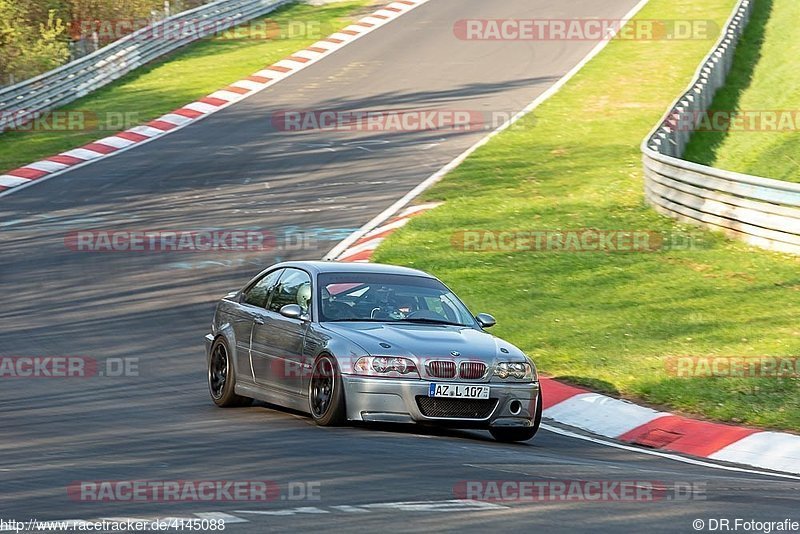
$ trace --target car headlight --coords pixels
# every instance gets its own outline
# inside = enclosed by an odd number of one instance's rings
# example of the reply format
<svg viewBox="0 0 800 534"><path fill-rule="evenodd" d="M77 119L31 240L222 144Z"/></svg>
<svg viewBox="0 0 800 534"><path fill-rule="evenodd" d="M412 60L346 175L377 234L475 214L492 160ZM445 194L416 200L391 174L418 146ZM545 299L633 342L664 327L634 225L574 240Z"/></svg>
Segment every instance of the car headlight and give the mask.
<svg viewBox="0 0 800 534"><path fill-rule="evenodd" d="M529 363L515 362L501 362L496 365L494 374L501 379L506 379L510 377L519 380L527 380L534 381L536 378L535 368Z"/></svg>
<svg viewBox="0 0 800 534"><path fill-rule="evenodd" d="M353 364L353 369L356 374L371 376L411 376L419 378L419 373L415 363L411 360L407 358L386 356L371 357L361 357Z"/></svg>

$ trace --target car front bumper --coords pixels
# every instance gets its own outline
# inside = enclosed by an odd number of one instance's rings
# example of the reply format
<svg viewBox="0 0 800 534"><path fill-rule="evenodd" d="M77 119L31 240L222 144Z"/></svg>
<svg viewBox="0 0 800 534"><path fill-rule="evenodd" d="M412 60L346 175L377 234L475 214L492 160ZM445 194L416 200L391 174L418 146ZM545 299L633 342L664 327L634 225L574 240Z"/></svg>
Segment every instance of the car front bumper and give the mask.
<svg viewBox="0 0 800 534"><path fill-rule="evenodd" d="M454 399L448 399L433 411L430 406L432 401L427 399L431 382L426 380L373 378L343 374L342 379L345 395L348 420L377 422L426 423L446 426L483 428L498 427L531 427L536 411L540 383L479 383L490 387L490 399L493 403L446 402ZM473 406L477 408L469 415L464 414Z"/></svg>

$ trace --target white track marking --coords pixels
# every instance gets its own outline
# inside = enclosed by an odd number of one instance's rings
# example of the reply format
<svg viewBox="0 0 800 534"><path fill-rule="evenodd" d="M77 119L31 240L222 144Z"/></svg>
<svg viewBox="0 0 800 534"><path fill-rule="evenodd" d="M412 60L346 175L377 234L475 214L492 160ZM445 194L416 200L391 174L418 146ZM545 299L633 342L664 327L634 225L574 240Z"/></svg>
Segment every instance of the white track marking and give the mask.
<svg viewBox="0 0 800 534"><path fill-rule="evenodd" d="M219 512L207 512L203 513L195 513L194 515L201 519L215 520L222 521L226 524L241 523L250 522L247 520L227 513Z"/></svg>
<svg viewBox="0 0 800 534"><path fill-rule="evenodd" d="M352 513L369 513L369 511L362 508L356 506L346 505L336 505L330 507L343 512Z"/></svg>
<svg viewBox="0 0 800 534"><path fill-rule="evenodd" d="M244 514L268 515L275 516L291 516L299 513L306 514L327 514L331 512L315 507L300 507L296 508L270 511L257 511L237 510L233 513Z"/></svg>
<svg viewBox="0 0 800 534"><path fill-rule="evenodd" d="M369 504L365 505L361 505L363 508L396 510L406 512L441 512L470 511L494 509L503 509L509 507L499 504L473 500L467 500L453 499L455 500L437 501L419 501Z"/></svg>
<svg viewBox="0 0 800 534"><path fill-rule="evenodd" d="M234 510L234 514L248 514L274 516L292 516L298 514L327 514L332 512L355 513L359 514L382 511L421 512L462 512L505 509L509 506L488 502L469 500L452 499L440 501L407 501L350 505L334 505L326 507L331 510L314 507L304 507L276 510Z"/></svg>

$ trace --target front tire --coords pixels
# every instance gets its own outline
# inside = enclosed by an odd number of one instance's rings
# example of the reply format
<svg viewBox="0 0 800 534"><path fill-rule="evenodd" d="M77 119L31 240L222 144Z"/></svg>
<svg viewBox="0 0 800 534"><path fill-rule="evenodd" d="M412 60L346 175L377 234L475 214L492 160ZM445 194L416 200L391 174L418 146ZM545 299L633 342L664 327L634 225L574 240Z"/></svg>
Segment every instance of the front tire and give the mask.
<svg viewBox="0 0 800 534"><path fill-rule="evenodd" d="M341 375L334 358L328 355L318 357L314 365L309 386L309 409L315 423L321 426L338 426L344 423L346 419L345 400Z"/></svg>
<svg viewBox="0 0 800 534"><path fill-rule="evenodd" d="M540 387L537 397L537 403L535 415L531 427L513 428L494 428L489 430L494 439L500 442L518 442L527 441L533 438L538 431L541 423L542 415L542 393Z"/></svg>
<svg viewBox="0 0 800 534"><path fill-rule="evenodd" d="M251 404L252 399L235 394L235 376L229 350L226 342L223 337L218 337L212 345L208 369L208 377L209 391L212 399L217 406L222 407L226 407L245 406Z"/></svg>

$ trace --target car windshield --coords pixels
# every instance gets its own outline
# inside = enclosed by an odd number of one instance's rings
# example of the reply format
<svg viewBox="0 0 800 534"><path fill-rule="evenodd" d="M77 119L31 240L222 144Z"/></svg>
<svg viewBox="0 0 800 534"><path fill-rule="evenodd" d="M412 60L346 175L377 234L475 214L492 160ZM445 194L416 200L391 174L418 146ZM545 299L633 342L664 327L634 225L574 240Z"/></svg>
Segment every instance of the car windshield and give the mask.
<svg viewBox="0 0 800 534"><path fill-rule="evenodd" d="M320 312L322 321L342 322L349 321L400 322L434 324L447 324L463 326L473 326L475 322L468 309L450 290L437 280L420 276L370 273L329 273L320 275L318 279L321 301Z"/></svg>

